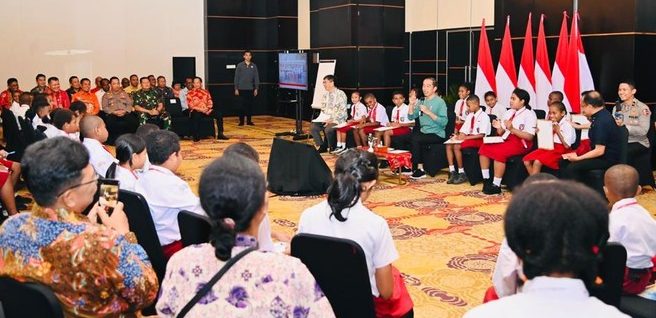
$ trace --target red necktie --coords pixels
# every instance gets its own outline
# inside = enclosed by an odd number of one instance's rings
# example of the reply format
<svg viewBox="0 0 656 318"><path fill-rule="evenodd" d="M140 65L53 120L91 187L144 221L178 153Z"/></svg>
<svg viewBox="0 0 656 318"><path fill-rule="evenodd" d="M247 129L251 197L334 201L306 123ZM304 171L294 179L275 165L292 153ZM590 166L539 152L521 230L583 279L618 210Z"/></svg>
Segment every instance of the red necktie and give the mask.
<svg viewBox="0 0 656 318"><path fill-rule="evenodd" d="M475 125L476 117L474 116L472 116L472 118L470 126L470 133L473 133L474 123Z"/></svg>
<svg viewBox="0 0 656 318"><path fill-rule="evenodd" d="M375 122L376 120L376 109L377 105L375 105L372 109L369 114L370 120L371 118L371 122Z"/></svg>
<svg viewBox="0 0 656 318"><path fill-rule="evenodd" d="M461 103L460 110L458 116L462 116L463 111L465 104L465 100L463 99Z"/></svg>
<svg viewBox="0 0 656 318"><path fill-rule="evenodd" d="M399 122L400 116L400 107L397 107L397 111L396 122Z"/></svg>

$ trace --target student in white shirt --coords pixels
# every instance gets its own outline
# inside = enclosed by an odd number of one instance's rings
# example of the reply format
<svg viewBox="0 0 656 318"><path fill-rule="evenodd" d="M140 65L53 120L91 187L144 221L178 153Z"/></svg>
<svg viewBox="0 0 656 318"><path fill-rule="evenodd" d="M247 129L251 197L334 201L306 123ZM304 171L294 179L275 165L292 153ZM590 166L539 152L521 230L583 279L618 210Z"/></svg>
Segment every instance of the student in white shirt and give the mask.
<svg viewBox="0 0 656 318"><path fill-rule="evenodd" d="M475 148L479 148L482 146L484 137L490 134L491 128L489 117L480 107L480 100L478 96L474 95L470 95L466 100L467 104L467 115L460 129L451 138L457 140L462 140L462 143L456 144L447 144L446 147L447 158L449 166L449 178L446 184L461 184L468 181L465 171L462 158L462 149ZM458 167L457 173L454 164L454 156Z"/></svg>
<svg viewBox="0 0 656 318"><path fill-rule="evenodd" d="M628 165L621 164L613 166L606 171L604 181L604 191L609 202L612 207L609 217L609 242L617 242L626 248L627 254L626 268L624 277L623 290L625 294L638 294L644 291L651 280L654 266L653 261L656 255L656 222L649 212L638 203L635 197L641 193L641 188L639 184L639 175L636 169Z"/></svg>
<svg viewBox="0 0 656 318"><path fill-rule="evenodd" d="M45 133L48 138L59 136L67 137L79 142L79 117L76 117L73 112L68 109L60 108L51 113L52 123L44 133Z"/></svg>
<svg viewBox="0 0 656 318"><path fill-rule="evenodd" d="M489 317L627 317L616 308L590 296L587 287L592 287L595 283L597 263L598 258L596 254L605 243L608 231L608 214L605 200L583 184L557 180L557 181L533 183L521 187L514 193L505 215L504 228L509 246L521 262L520 278L524 283L521 293L495 300L474 308L465 314L466 318Z"/></svg>
<svg viewBox="0 0 656 318"><path fill-rule="evenodd" d="M374 133L376 128L385 126L389 123L389 119L385 107L378 103L375 96L371 93L365 94L364 100L367 107L367 117L364 123L354 126L354 135L357 145L368 146L368 135Z"/></svg>
<svg viewBox="0 0 656 318"><path fill-rule="evenodd" d="M31 118L33 128L38 130L38 126L44 126L47 122L49 125L50 121L49 114L50 116L51 106L45 98L39 98L34 101L32 105L32 111L35 117Z"/></svg>
<svg viewBox="0 0 656 318"><path fill-rule="evenodd" d="M455 103L454 107L455 119L455 124L454 131L449 133L453 134L457 134L462 126L466 118L468 112L467 99L471 93L472 89L471 83L466 82L459 85L458 92L459 100Z"/></svg>
<svg viewBox="0 0 656 318"><path fill-rule="evenodd" d="M151 133L151 132L160 130L159 126L158 126L154 124L147 123L139 126L136 131L135 134L145 140L146 140L146 136ZM143 174L144 173L149 169L151 165L146 151L146 159L144 164L142 168L136 170L139 175Z"/></svg>
<svg viewBox="0 0 656 318"><path fill-rule="evenodd" d="M492 91L489 91L485 93L484 97L486 105L486 113L489 115L495 115L497 119L504 118L504 115L507 110L505 105L498 104L496 92Z"/></svg>
<svg viewBox="0 0 656 318"><path fill-rule="evenodd" d="M549 106L548 118L553 122L553 131L554 149L550 150L542 149L537 149L526 155L523 159L524 164L530 176L539 173L543 165L551 169L556 170L560 168L559 163L564 153L571 152L571 146L576 140L576 133L569 120L566 118L567 112L564 104L555 100Z"/></svg>
<svg viewBox="0 0 656 318"><path fill-rule="evenodd" d="M351 101L352 103L349 112L350 119L348 119L346 125L343 127L337 128L337 144L336 149L331 153L338 154L346 150L346 139L348 131L353 130L354 126L361 124L365 122L367 117L367 107L360 102L362 98L359 91L355 91L351 93ZM360 140L355 138L356 146L363 146L358 144Z"/></svg>
<svg viewBox="0 0 656 318"><path fill-rule="evenodd" d="M361 247L364 252L371 283L372 295L386 300L390 299L394 293L395 279L402 279L393 274L392 262L398 259L399 255L395 247L389 227L385 219L366 208L363 204L370 195L378 177L378 162L375 154L357 149L350 149L340 155L335 165L334 180L328 191L327 199L320 203L305 210L299 219L298 233L306 233L346 239L353 240ZM403 308L403 312L407 312L412 308Z"/></svg>
<svg viewBox="0 0 656 318"><path fill-rule="evenodd" d="M93 115L85 115L80 122L80 129L83 139L82 143L88 150L90 157L90 163L98 175L105 176L109 167L113 163L119 163L116 159L103 144L108 139L108 132L104 122L100 117Z"/></svg>
<svg viewBox="0 0 656 318"><path fill-rule="evenodd" d="M135 186L135 191L143 195L148 203L160 243L167 259L182 248L181 238L178 224L177 215L181 210L185 210L202 215L206 215L201 206L199 199L193 192L187 183L175 174L183 160L180 149L179 137L174 132L163 130L157 130L147 135L145 139L148 156L151 166L138 180Z"/></svg>
<svg viewBox="0 0 656 318"><path fill-rule="evenodd" d="M416 122L408 120L408 112L409 106L404 103L405 99L402 92L396 90L393 94L392 100L395 106L392 111L391 121L386 125L394 129L382 131L376 131L375 135L379 140L383 140L385 145L389 147L391 146L391 140L392 136L400 136L410 134L415 123Z"/></svg>
<svg viewBox="0 0 656 318"><path fill-rule="evenodd" d="M120 189L135 191L135 185L138 179L137 170L142 169L147 158L146 145L144 140L135 134L125 134L118 137L115 144L117 164L112 164L108 170L106 176L108 178L118 180Z"/></svg>
<svg viewBox="0 0 656 318"><path fill-rule="evenodd" d="M26 113L30 108L32 98L31 94L27 92L22 92L19 98L19 103L12 103L10 110L16 118L16 120L19 130L22 129L20 125L19 117L26 118Z"/></svg>

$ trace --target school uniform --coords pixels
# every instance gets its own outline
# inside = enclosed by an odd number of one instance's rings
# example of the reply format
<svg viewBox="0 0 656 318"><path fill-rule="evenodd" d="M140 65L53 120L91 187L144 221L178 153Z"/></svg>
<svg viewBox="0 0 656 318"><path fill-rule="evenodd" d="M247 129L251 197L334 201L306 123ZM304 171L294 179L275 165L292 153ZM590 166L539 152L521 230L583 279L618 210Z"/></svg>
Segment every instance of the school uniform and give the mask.
<svg viewBox="0 0 656 318"><path fill-rule="evenodd" d="M494 107L486 107L486 113L489 115L495 115L497 119L498 118L503 118L505 114L506 110L507 112L506 108L498 103L496 103Z"/></svg>
<svg viewBox="0 0 656 318"><path fill-rule="evenodd" d="M483 144L480 148L479 155L487 157L495 161L505 163L507 159L514 156L526 154L532 148L533 142L522 139L511 133L508 136L503 143L491 144ZM535 135L537 120L535 113L531 110L524 107L518 110L511 109L506 112L501 123L502 128L506 129L505 123L506 119L512 121L512 126L524 132Z"/></svg>
<svg viewBox="0 0 656 318"><path fill-rule="evenodd" d="M396 123L407 124L415 122L408 119L408 114L409 106L404 103L399 106L395 106L392 111L392 122ZM412 131L412 127L403 126L392 129L392 135L399 136L408 134Z"/></svg>
<svg viewBox="0 0 656 318"><path fill-rule="evenodd" d="M69 137L67 133L64 132L64 131L57 128L54 125L50 124L43 124L39 126L41 126L46 128L43 132L46 136L48 138L52 138L61 136L68 137Z"/></svg>
<svg viewBox="0 0 656 318"><path fill-rule="evenodd" d="M118 160L111 154L107 148L98 141L94 139L88 138L84 138L82 143L85 147L89 153L89 162L92 166L96 172L98 174L103 177L105 176L108 169L111 164L114 163L118 164Z"/></svg>
<svg viewBox="0 0 656 318"><path fill-rule="evenodd" d="M467 104L466 103L466 98L464 99L459 99L456 103L454 108L454 112L456 116L456 119L458 119L464 122L466 118L468 113L469 113ZM456 123L454 132L458 132L463 125L462 122L461 124L457 124Z"/></svg>
<svg viewBox="0 0 656 318"><path fill-rule="evenodd" d="M590 296L583 281L579 279L538 276L526 282L521 293L499 299L474 308L467 312L464 316L465 318L492 317L505 317L509 318L520 317L530 317L535 318L550 317L602 317L606 318L617 317L629 317L614 307L606 304L594 297Z"/></svg>
<svg viewBox="0 0 656 318"><path fill-rule="evenodd" d="M466 118L459 132L466 135L474 135L483 134L487 136L491 133L491 125L488 114L481 109L480 109L475 113L469 113ZM483 144L483 138L479 138L477 139L468 139L463 141L460 145L461 149L474 148L480 148Z"/></svg>
<svg viewBox="0 0 656 318"><path fill-rule="evenodd" d="M626 198L615 203L613 206L609 216L609 230L610 236L608 241L620 243L627 251L627 257L623 288L624 292L628 294L638 294L645 290L651 279L653 264L652 259L656 254L656 222L649 212L640 205L635 198Z"/></svg>
<svg viewBox="0 0 656 318"><path fill-rule="evenodd" d="M504 238L501 244L495 265L492 275L492 280L494 289L498 298L509 296L521 291L521 287L518 283L519 276L518 276L521 271L521 263L516 255L509 246L506 238Z"/></svg>
<svg viewBox="0 0 656 318"><path fill-rule="evenodd" d="M2 158L0 158L0 165L1 165L7 168L7 171L0 171L0 187L4 185L4 184L9 178L12 171L12 168L14 163L13 161Z"/></svg>
<svg viewBox="0 0 656 318"><path fill-rule="evenodd" d="M114 179L119 180L119 188L125 190L131 191L135 192L135 185L138 179L138 176L136 172L123 167L117 164Z"/></svg>
<svg viewBox="0 0 656 318"><path fill-rule="evenodd" d="M351 105L349 116L354 120L359 120L363 117L367 116L368 114L367 108L364 104L360 103L356 103L358 104ZM345 133L353 129L353 126L359 125L361 123L357 122L352 122L343 127L335 129L339 132Z"/></svg>
<svg viewBox="0 0 656 318"><path fill-rule="evenodd" d="M375 122L379 123L376 125L364 127L363 130L366 135L374 133L375 129L383 126L387 126L389 119L385 107L378 103L377 102L376 106L369 110L367 114L367 122L371 123Z"/></svg>
<svg viewBox="0 0 656 318"><path fill-rule="evenodd" d="M530 161L535 160L540 162L545 166L552 169L557 170L559 169L559 163L564 153L570 152L570 148L566 148L563 144L563 142L558 135L554 133L554 150L537 149L526 155L523 159L523 161ZM561 133L565 139L565 143L570 147L576 140L576 135L575 130L566 118L564 116L558 124L560 128Z"/></svg>

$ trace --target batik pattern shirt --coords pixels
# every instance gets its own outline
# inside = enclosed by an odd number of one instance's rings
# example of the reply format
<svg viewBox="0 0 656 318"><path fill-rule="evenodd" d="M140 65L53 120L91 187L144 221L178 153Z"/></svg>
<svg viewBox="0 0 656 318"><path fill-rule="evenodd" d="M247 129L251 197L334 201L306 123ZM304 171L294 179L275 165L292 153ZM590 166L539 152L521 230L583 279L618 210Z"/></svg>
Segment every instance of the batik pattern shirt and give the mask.
<svg viewBox="0 0 656 318"><path fill-rule="evenodd" d="M341 124L346 122L347 116L347 99L346 94L341 90L336 88L331 92L325 92L321 99L322 111L323 113L331 117L332 122L335 124Z"/></svg>
<svg viewBox="0 0 656 318"><path fill-rule="evenodd" d="M51 107L54 109L59 108L63 108L67 109L70 108L70 99L68 94L66 91L60 90L56 92L49 89L48 88L47 93L50 98L51 103Z"/></svg>
<svg viewBox="0 0 656 318"><path fill-rule="evenodd" d="M55 211L57 218L52 218L39 207L32 212L18 214L7 219L0 229L0 275L5 275L24 282L36 282L50 287L58 298L67 317L89 317L130 315L149 305L156 297L158 281L145 252L136 242L134 234L121 235L106 226L90 223L84 216L61 209Z"/></svg>
<svg viewBox="0 0 656 318"><path fill-rule="evenodd" d="M210 94L207 90L198 88L200 89L193 89L188 92L187 97L187 102L189 109L207 114L210 113L213 107L213 102Z"/></svg>
<svg viewBox="0 0 656 318"><path fill-rule="evenodd" d="M13 99L12 92L8 89L0 93L0 107L2 107L8 109L9 109L12 103ZM22 93L22 91L18 90L18 92Z"/></svg>
<svg viewBox="0 0 656 318"><path fill-rule="evenodd" d="M224 317L334 317L331 306L309 271L300 260L283 254L255 251L245 256L233 265L203 298L194 306L186 317L213 317L219 313ZM169 261L156 308L160 317L174 317L217 272L225 263L215 257L215 248L208 243L187 247L176 253ZM237 245L247 243L242 246L235 246L232 251L233 256L250 246L247 242L256 243L255 238L247 236L243 237L238 236Z"/></svg>

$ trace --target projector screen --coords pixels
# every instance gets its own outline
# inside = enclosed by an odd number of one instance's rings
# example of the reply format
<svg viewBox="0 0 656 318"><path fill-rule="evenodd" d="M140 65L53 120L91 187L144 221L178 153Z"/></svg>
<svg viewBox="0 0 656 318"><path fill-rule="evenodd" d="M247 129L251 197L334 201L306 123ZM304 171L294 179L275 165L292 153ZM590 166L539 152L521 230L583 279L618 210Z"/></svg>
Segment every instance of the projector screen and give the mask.
<svg viewBox="0 0 656 318"><path fill-rule="evenodd" d="M308 90L308 78L307 53L279 53L279 87L284 88L300 90Z"/></svg>

